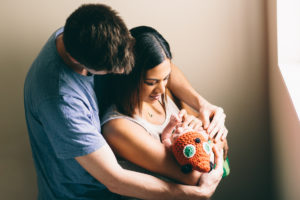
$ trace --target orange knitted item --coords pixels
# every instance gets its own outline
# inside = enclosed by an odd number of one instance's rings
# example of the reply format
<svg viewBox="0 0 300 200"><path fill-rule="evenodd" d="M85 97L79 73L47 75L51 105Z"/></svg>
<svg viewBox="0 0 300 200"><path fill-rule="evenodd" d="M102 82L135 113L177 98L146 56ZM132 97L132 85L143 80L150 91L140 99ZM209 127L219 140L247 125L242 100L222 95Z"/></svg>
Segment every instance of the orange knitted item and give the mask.
<svg viewBox="0 0 300 200"><path fill-rule="evenodd" d="M188 132L184 134L180 136L179 136L172 147L172 150L175 157L178 162L182 167L182 172L187 173L193 170L196 170L202 172L208 172L212 169L213 165L210 161L210 156L212 152L212 151L211 147L209 143L200 133L196 132Z"/></svg>

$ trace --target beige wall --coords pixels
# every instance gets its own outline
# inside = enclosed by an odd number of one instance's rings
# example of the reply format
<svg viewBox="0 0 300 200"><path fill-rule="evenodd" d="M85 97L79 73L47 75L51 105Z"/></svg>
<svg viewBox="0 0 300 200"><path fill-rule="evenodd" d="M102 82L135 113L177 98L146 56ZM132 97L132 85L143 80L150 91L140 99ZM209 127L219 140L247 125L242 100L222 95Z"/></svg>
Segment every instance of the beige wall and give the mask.
<svg viewBox="0 0 300 200"><path fill-rule="evenodd" d="M230 146L231 175L223 181L212 199L250 199L271 199L270 154L270 141L268 99L267 55L265 1L259 0L190 0L186 1L176 0L153 1L139 0L107 0L97 2L104 2L110 5L118 11L130 28L139 25L149 25L154 27L162 33L170 43L174 56L174 62L179 66L195 88L212 103L222 106L227 114L227 126L230 132L228 137ZM1 111L0 120L1 125L0 144L0 199L34 199L37 193L34 168L25 124L22 93L24 80L27 70L42 46L53 31L64 23L66 17L83 2L91 1L67 0L37 1L39 0L15 1L3 0L1 4L0 13L1 34L0 41L1 53L0 64Z"/></svg>
<svg viewBox="0 0 300 200"><path fill-rule="evenodd" d="M271 122L271 126L273 142L273 155L274 172L274 180L276 183L275 188L276 194L280 200L298 200L300 197L300 192L299 188L300 182L300 162L299 158L300 152L300 147L299 143L300 139L300 123L287 89L278 66L277 55L277 43L276 10L276 0L268 0L268 18L269 24L268 28L269 36L269 58L270 94Z"/></svg>

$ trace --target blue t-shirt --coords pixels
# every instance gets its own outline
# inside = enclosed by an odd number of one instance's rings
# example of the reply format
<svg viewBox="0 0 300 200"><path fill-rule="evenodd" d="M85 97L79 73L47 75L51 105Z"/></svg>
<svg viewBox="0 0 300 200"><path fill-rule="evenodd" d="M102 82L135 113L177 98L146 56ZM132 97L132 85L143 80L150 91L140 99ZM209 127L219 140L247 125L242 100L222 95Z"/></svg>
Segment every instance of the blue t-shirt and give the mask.
<svg viewBox="0 0 300 200"><path fill-rule="evenodd" d="M100 133L101 129L98 113L97 99L94 90L94 76L83 76L75 72L64 64L57 51L55 40L58 34L62 32L61 28L60 30L51 36L33 63L27 75L24 88L24 102L26 119L31 146L37 174L39 194L37 199L99 199L101 192L106 187L99 182L86 172L74 158L91 153L105 145L106 142Z"/></svg>

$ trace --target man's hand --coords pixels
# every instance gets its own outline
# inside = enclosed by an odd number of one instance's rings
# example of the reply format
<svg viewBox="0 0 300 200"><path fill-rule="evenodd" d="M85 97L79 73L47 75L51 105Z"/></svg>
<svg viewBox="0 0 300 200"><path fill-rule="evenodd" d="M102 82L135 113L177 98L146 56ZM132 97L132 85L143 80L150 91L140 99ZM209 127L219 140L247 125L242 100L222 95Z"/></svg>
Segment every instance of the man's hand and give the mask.
<svg viewBox="0 0 300 200"><path fill-rule="evenodd" d="M209 195L207 196L211 196L214 192L215 190L222 178L223 172L223 149L218 147L219 146L214 146L213 149L215 158L214 158L216 166L215 167L211 172L202 174L199 180L199 184L198 185L202 187L205 191L209 192Z"/></svg>
<svg viewBox="0 0 300 200"><path fill-rule="evenodd" d="M202 121L204 129L210 134L211 139L215 138L217 134L222 141L226 138L228 132L224 125L225 119L225 115L223 109L211 104L198 93L190 84L186 78L180 70L172 62L172 71L167 86L176 97L199 113L199 119Z"/></svg>

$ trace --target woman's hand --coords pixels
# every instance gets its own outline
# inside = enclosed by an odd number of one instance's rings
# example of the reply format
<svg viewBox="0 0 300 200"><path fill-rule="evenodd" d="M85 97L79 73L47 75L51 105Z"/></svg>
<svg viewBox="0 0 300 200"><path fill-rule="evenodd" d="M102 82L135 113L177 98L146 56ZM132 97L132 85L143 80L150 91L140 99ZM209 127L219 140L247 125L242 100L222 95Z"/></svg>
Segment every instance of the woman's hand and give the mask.
<svg viewBox="0 0 300 200"><path fill-rule="evenodd" d="M228 132L225 126L225 120L226 116L223 109L220 107L218 107L207 102L203 105L201 107L199 111L199 118L203 123L203 127L207 132L209 134L210 138L220 139L224 140L226 137Z"/></svg>

